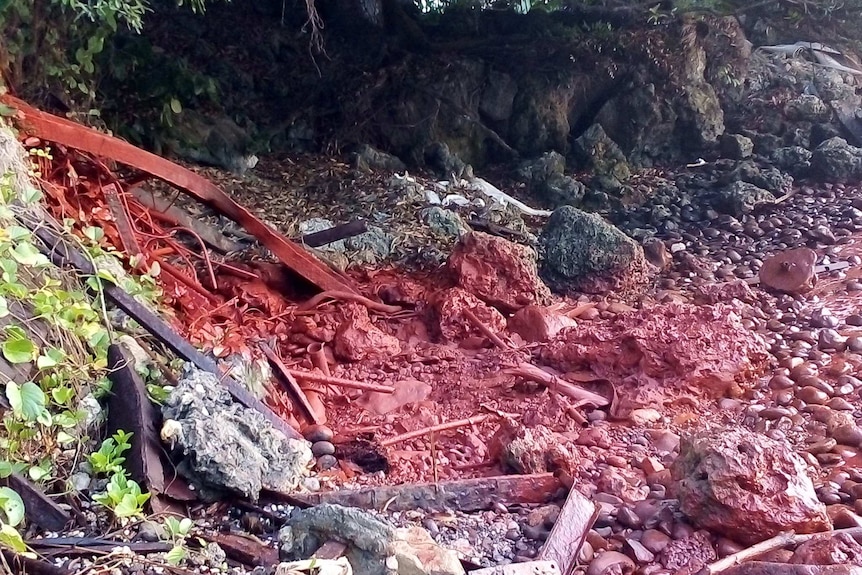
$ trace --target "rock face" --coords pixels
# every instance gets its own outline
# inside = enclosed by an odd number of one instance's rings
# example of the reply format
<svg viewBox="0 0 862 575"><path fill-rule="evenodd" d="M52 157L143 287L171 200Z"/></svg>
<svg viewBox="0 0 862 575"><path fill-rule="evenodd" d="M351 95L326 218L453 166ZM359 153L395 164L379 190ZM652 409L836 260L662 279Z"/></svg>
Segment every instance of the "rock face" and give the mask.
<svg viewBox="0 0 862 575"><path fill-rule="evenodd" d="M508 241L502 238L474 231L462 237L456 245L449 259L448 267L460 287L478 297L487 303L504 311L514 311L527 305L546 303L551 293L538 276L535 252L528 247Z"/></svg>
<svg viewBox="0 0 862 575"><path fill-rule="evenodd" d="M595 214L591 214L566 206L554 211L539 239L542 256L540 271L541 276L553 291L568 294L577 292L606 293L611 290L624 293L637 291L647 283L650 273L642 247L617 228Z"/></svg>
<svg viewBox="0 0 862 575"><path fill-rule="evenodd" d="M753 544L786 531L809 533L832 529L824 504L818 499L804 462L787 444L746 430L734 429L717 429L682 438L679 456L672 467L673 477L679 481L677 489L682 510L695 525L717 532L745 544Z"/></svg>
<svg viewBox="0 0 862 575"><path fill-rule="evenodd" d="M638 394L661 396L671 386L697 393L715 396L730 392L737 393L753 384L756 377L766 369L770 356L766 344L760 337L744 327L739 314L740 307L732 305L698 306L676 303L670 303L618 315L598 326L583 321L576 327L563 331L543 352L542 359L549 365L563 372L588 369L614 383L636 383Z"/></svg>
<svg viewBox="0 0 862 575"><path fill-rule="evenodd" d="M812 168L817 174L822 176L829 181L844 182L857 177L862 173L862 149L848 144L843 138L833 137L821 143L814 151L811 160Z"/></svg>
<svg viewBox="0 0 862 575"><path fill-rule="evenodd" d="M308 442L288 439L257 412L235 403L214 375L186 364L183 375L161 410L166 421L173 421L172 439L184 455L178 471L202 489L230 490L256 500L261 489L288 492L296 488L307 472L312 456Z"/></svg>
<svg viewBox="0 0 862 575"><path fill-rule="evenodd" d="M334 352L339 358L351 361L359 361L368 357L382 355L395 355L401 352L400 342L397 338L383 332L372 323L366 308L360 304L349 303L341 308L346 319L337 327L334 343Z"/></svg>

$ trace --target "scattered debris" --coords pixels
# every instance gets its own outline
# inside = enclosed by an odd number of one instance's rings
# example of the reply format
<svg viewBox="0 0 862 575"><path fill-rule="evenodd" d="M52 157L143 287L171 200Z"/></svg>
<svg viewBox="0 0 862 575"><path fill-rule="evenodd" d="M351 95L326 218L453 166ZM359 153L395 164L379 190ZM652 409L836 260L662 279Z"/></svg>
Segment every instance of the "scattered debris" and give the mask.
<svg viewBox="0 0 862 575"><path fill-rule="evenodd" d="M784 251L765 259L759 273L760 282L768 288L787 293L803 293L813 288L816 282L815 266L817 258L816 252L808 248L797 248L790 250Z"/></svg>

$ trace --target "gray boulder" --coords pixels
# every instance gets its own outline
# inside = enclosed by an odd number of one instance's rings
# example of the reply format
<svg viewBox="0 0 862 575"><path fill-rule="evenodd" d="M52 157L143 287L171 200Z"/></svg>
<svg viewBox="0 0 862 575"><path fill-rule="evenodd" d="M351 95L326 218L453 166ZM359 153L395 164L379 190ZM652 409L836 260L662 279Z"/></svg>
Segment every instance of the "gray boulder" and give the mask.
<svg viewBox="0 0 862 575"><path fill-rule="evenodd" d="M438 206L431 206L420 211L420 219L424 223L436 234L446 237L457 238L469 232L469 228L458 213Z"/></svg>
<svg viewBox="0 0 862 575"><path fill-rule="evenodd" d="M736 160L740 160L751 156L754 148L754 142L749 138L739 134L723 134L720 140L721 152L724 157Z"/></svg>
<svg viewBox="0 0 862 575"><path fill-rule="evenodd" d="M787 118L792 121L827 122L831 119L832 113L832 109L820 98L812 94L802 94L786 102L784 111Z"/></svg>
<svg viewBox="0 0 862 575"><path fill-rule="evenodd" d="M756 205L773 202L776 198L773 194L766 190L747 182L741 181L737 181L717 191L715 197L715 208L724 212L738 217L753 210Z"/></svg>
<svg viewBox="0 0 862 575"><path fill-rule="evenodd" d="M848 144L843 138L833 137L821 143L814 151L811 161L813 171L827 180L834 182L844 182L862 176L862 149Z"/></svg>
<svg viewBox="0 0 862 575"><path fill-rule="evenodd" d="M617 228L596 214L587 213L570 206L563 206L553 213L539 238L541 256L540 275L549 287L558 293L571 294L578 292L605 293L612 290L623 293L633 292L642 288L649 279L650 271L641 246Z"/></svg>
<svg viewBox="0 0 862 575"><path fill-rule="evenodd" d="M400 172L406 170L406 165L398 157L379 150L369 145L362 145L357 151L354 156L354 162L356 167L361 170L366 171L378 170L394 172Z"/></svg>
<svg viewBox="0 0 862 575"><path fill-rule="evenodd" d="M600 185L609 191L614 191L620 188L631 176L631 169L625 156L621 149L606 133L600 124L593 124L574 142L573 154L577 159L581 167L591 171Z"/></svg>
<svg viewBox="0 0 862 575"><path fill-rule="evenodd" d="M178 471L205 493L215 494L229 490L256 501L262 488L279 492L289 492L295 489L306 474L313 457L308 442L286 438L282 432L272 428L271 424L256 410L246 408L235 402L213 374L199 370L190 364L185 364L181 378L161 409L165 422L161 436L183 455Z"/></svg>
<svg viewBox="0 0 862 575"><path fill-rule="evenodd" d="M779 169L787 172L795 177L804 177L810 171L811 165L812 152L799 146L777 148L771 155L771 162Z"/></svg>
<svg viewBox="0 0 862 575"><path fill-rule="evenodd" d="M554 151L550 151L533 161L522 164L519 168L518 172L521 177L528 181L536 194L543 198L555 208L564 205L579 205L582 201L586 192L585 186L577 180L564 174L566 162L565 157Z"/></svg>

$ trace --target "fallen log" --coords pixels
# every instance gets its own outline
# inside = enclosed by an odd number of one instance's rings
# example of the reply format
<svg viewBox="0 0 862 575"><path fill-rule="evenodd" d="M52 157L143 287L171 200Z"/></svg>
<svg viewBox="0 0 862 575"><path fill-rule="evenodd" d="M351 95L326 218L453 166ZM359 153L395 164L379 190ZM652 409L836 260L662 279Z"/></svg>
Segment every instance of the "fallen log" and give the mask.
<svg viewBox="0 0 862 575"><path fill-rule="evenodd" d="M565 503L547 539L536 560L554 562L562 575L568 575L577 563L578 554L589 532L599 515L597 506L575 489L571 488Z"/></svg>
<svg viewBox="0 0 862 575"><path fill-rule="evenodd" d="M246 407L257 410L277 429L281 431L289 438L302 439L301 435L233 378L223 373L216 362L203 354L177 333L160 317L137 301L130 295L117 286L103 283L103 290L106 297L181 358L192 363L201 369L214 374L236 400ZM43 221L36 221L28 215L19 214L21 221L43 242L39 249L58 267L71 267L85 275L96 275L92 265L81 253L71 247L59 236L45 225L45 221L50 221L50 217L46 213Z"/></svg>
<svg viewBox="0 0 862 575"><path fill-rule="evenodd" d="M72 520L71 516L56 503L45 495L40 489L25 478L14 473L7 477L0 479L0 486L6 486L17 492L24 503L26 516L31 522L49 531L60 531Z"/></svg>
<svg viewBox="0 0 862 575"><path fill-rule="evenodd" d="M181 166L115 138L65 119L43 112L8 94L0 95L0 101L18 110L21 123L28 133L37 137L119 162L152 175L169 183L209 205L239 224L255 237L266 247L286 266L321 289L357 293L353 286L302 248L270 228L245 208L235 202L220 189L207 179Z"/></svg>
<svg viewBox="0 0 862 575"><path fill-rule="evenodd" d="M494 509L503 506L546 503L560 497L565 488L551 472L543 474L502 476L433 483L391 486L306 494L269 494L274 497L297 506L308 507L328 503L367 509L402 511L417 509L438 512L455 509L466 512Z"/></svg>

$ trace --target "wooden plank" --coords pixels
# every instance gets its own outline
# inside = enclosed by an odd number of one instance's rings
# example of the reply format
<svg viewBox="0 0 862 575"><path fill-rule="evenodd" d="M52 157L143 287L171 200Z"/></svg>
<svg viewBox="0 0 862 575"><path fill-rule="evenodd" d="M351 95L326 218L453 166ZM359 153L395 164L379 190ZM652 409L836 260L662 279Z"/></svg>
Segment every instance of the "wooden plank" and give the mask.
<svg viewBox="0 0 862 575"><path fill-rule="evenodd" d="M558 565L562 575L568 575L576 564L579 551L599 514L598 507L574 488L571 488L565 503L542 549L536 559L542 561L553 561Z"/></svg>
<svg viewBox="0 0 862 575"><path fill-rule="evenodd" d="M109 436L121 429L134 434L131 439L131 448L126 457L126 465L132 478L158 495L165 493L165 474L161 459L162 450L159 435L156 429L157 413L148 397L144 382L134 368L134 358L121 345L111 344L108 349L109 378L113 385L108 401L107 435Z"/></svg>
<svg viewBox="0 0 862 575"><path fill-rule="evenodd" d="M455 509L466 512L492 509L500 505L537 504L546 503L560 497L564 490L563 486L552 473L543 474L502 476L434 483L401 485L307 494L271 494L295 505L309 507L325 503L339 504L346 506L380 510L385 506L388 510L399 511L419 509L438 512Z"/></svg>
<svg viewBox="0 0 862 575"><path fill-rule="evenodd" d="M238 223L270 250L284 265L323 290L358 293L352 284L329 268L305 250L270 228L245 208L234 201L210 181L194 172L149 152L71 121L43 112L8 94L3 94L0 99L3 103L18 110L23 117L21 121L27 132L40 138L122 163L164 180L212 207Z"/></svg>
<svg viewBox="0 0 862 575"><path fill-rule="evenodd" d="M24 502L26 517L35 524L49 531L61 531L71 520L71 516L56 503L45 495L39 488L21 475L14 473L8 477L0 480L0 485L8 487L17 492Z"/></svg>

